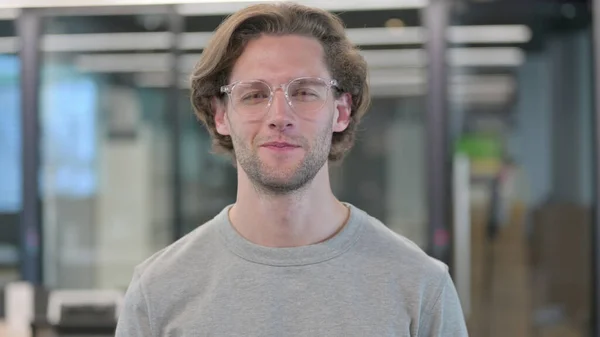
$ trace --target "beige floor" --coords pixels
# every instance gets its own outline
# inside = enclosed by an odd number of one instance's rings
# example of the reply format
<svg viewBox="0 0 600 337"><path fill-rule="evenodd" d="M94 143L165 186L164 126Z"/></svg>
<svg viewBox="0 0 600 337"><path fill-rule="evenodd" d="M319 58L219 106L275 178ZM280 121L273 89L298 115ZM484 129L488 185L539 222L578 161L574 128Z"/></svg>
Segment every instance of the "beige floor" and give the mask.
<svg viewBox="0 0 600 337"><path fill-rule="evenodd" d="M529 279L529 269L521 212L516 211L510 222L498 234L493 243L487 241L485 227L487 219L487 210L483 209L473 211L472 254L472 313L468 321L470 337L533 337L532 318L531 292Z"/></svg>
<svg viewBox="0 0 600 337"><path fill-rule="evenodd" d="M490 322L490 337L502 337L506 336L521 337L533 336L533 319L532 294L527 244L525 240L525 233L521 212L515 212L512 221L500 231L491 248L493 260L492 271Z"/></svg>
<svg viewBox="0 0 600 337"><path fill-rule="evenodd" d="M529 257L530 253L525 237L524 222L524 211L517 206L510 221L499 233L493 243L487 242L485 238L485 222L487 217L486 210L473 211L473 221L472 244L473 255L472 264L472 314L468 321L470 337L584 337L583 333L565 324L559 324L542 328L534 327L534 318L532 270Z"/></svg>
<svg viewBox="0 0 600 337"><path fill-rule="evenodd" d="M4 323L0 321L0 336L3 337L29 337L29 335L25 333L26 334L21 333L17 333L13 331L11 331L6 327Z"/></svg>

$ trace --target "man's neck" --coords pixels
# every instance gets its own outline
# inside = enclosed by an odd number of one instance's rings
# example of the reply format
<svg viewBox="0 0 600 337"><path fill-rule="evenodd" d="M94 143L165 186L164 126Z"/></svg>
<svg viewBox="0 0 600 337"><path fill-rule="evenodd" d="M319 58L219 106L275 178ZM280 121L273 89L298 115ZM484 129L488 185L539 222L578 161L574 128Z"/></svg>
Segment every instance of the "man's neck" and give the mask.
<svg viewBox="0 0 600 337"><path fill-rule="evenodd" d="M231 209L229 215L231 222L238 233L250 241L261 246L274 247L298 247L318 243L326 240L335 235L345 223L349 215L349 210L337 200L331 191L329 181L327 165L326 164L309 185L301 191L290 195L276 196L261 194L246 177L241 177L238 181L238 194L236 203Z"/></svg>

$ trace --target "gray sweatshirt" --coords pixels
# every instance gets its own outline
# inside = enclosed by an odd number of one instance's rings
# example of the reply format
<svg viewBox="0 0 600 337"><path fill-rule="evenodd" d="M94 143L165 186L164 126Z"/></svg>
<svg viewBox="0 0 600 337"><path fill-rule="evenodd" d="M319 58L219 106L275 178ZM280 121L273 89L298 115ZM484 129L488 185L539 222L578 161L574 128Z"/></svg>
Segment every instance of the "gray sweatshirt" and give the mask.
<svg viewBox="0 0 600 337"><path fill-rule="evenodd" d="M323 243L293 248L268 248L251 243L239 235L228 220L229 206L213 219L176 242L155 254L136 268L121 311L116 333L117 337L250 336L345 336L460 337L467 336L464 318L455 288L445 265L429 257L413 243L392 231L362 210L348 204L351 210L349 221L337 235Z"/></svg>

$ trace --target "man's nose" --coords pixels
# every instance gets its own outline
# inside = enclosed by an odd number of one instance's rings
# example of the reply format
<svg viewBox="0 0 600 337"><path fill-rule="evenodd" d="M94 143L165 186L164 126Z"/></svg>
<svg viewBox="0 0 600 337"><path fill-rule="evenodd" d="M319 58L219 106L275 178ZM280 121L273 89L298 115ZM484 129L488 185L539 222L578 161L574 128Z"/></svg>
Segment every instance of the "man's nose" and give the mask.
<svg viewBox="0 0 600 337"><path fill-rule="evenodd" d="M283 91L277 90L274 93L273 99L268 116L269 120L269 127L272 129L276 129L279 131L283 131L290 128L294 126L294 121L292 108L289 104L287 100Z"/></svg>

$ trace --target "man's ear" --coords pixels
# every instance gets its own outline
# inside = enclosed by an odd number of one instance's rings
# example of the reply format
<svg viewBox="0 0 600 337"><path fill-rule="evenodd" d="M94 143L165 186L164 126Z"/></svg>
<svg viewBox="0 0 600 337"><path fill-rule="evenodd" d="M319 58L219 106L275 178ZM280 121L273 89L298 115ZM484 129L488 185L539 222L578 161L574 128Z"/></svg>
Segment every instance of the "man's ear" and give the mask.
<svg viewBox="0 0 600 337"><path fill-rule="evenodd" d="M352 96L348 93L343 93L335 102L335 107L337 111L337 117L334 122L333 129L334 132L343 132L348 126L350 122L351 118Z"/></svg>
<svg viewBox="0 0 600 337"><path fill-rule="evenodd" d="M217 132L221 135L226 136L230 135L229 125L228 121L226 117L226 107L224 103L219 99L217 97L213 97L211 101L211 107L214 113L214 120Z"/></svg>

